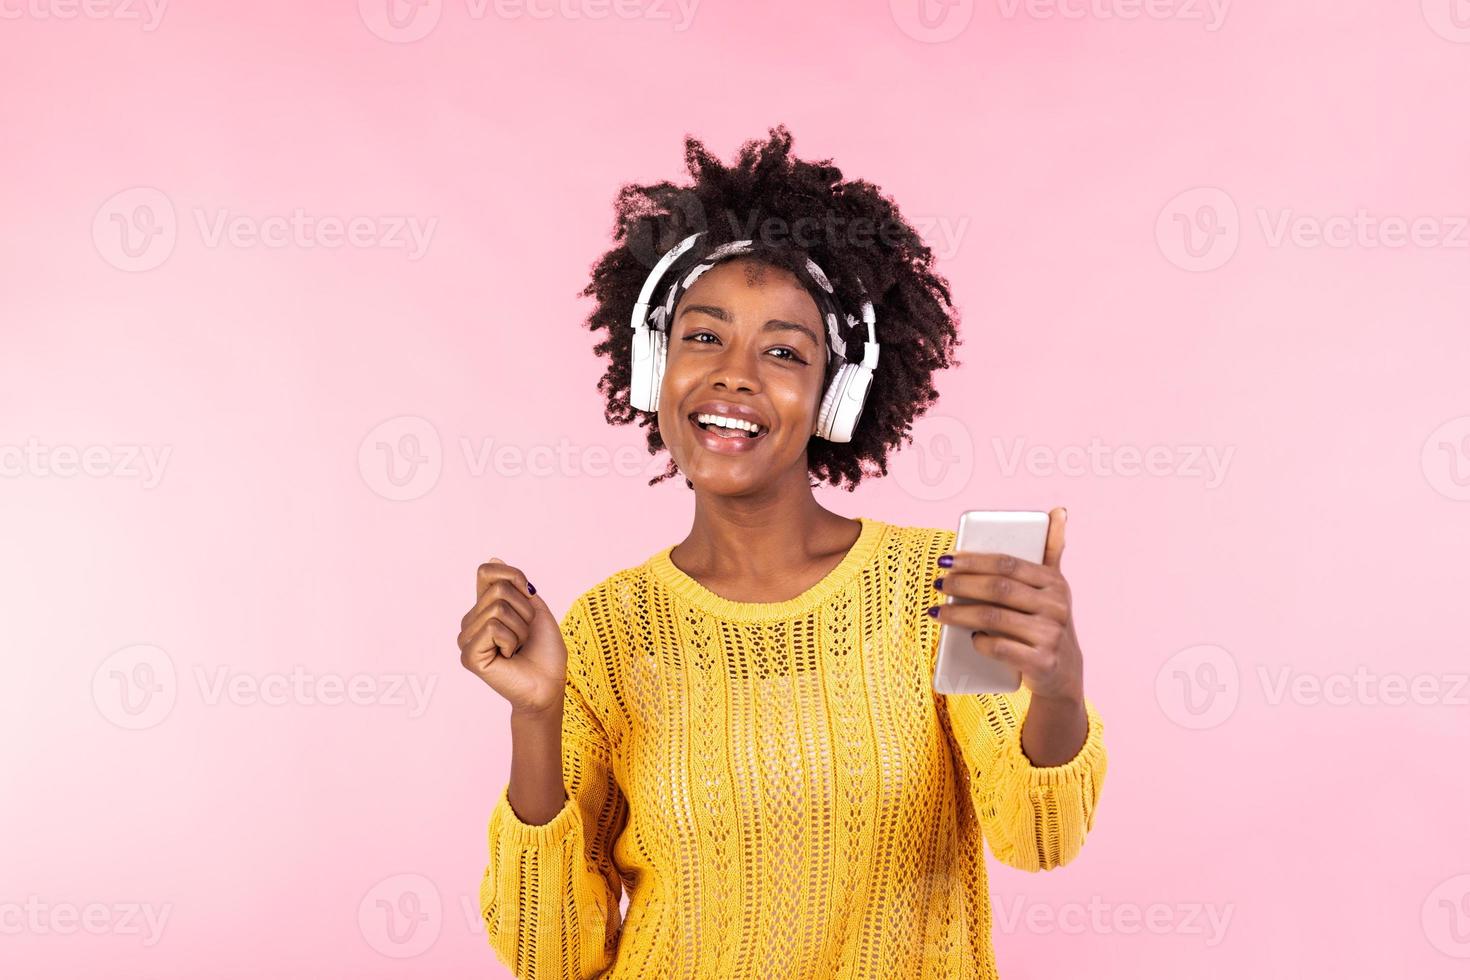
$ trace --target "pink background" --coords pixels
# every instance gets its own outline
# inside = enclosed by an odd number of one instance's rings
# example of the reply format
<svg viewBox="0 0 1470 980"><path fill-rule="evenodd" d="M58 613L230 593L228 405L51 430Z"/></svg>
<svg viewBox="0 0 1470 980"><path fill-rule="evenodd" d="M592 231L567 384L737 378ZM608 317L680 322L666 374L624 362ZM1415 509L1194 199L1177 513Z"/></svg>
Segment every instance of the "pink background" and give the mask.
<svg viewBox="0 0 1470 980"><path fill-rule="evenodd" d="M475 909L489 810L508 773L506 708L458 665L454 640L479 561L495 555L522 567L559 613L580 590L684 536L693 501L680 480L648 489L641 430L605 426L579 289L607 240L618 184L681 177L681 136L697 134L722 156L785 121L798 152L879 183L927 233L964 317L962 360L887 480L820 498L842 513L948 528L963 508L1070 508L1069 574L1092 698L1106 719L1110 770L1094 833L1073 865L1039 876L992 864L998 962L1005 978L1463 977L1470 962L1470 863L1464 557L1470 544L1469 197L1470 4L1427 0L1226 4L1181 0L934 4L920 21L914 2L698 2L688 22L669 0L630 0L619 17L589 0L496 7L446 0L386 20L383 2L170 3L155 20L137 3L9 0L1 7L0 585L5 683L0 684L0 973L64 977L500 976ZM303 230L263 245L248 233L296 212L360 226L356 242L332 247ZM1153 453L1146 473L1080 455L1093 444ZM391 219L418 223L426 249L404 248ZM1348 231L1331 246L1311 236L1312 221ZM233 236L213 236L219 217L243 217ZM1417 220L1414 241L1383 243Z"/></svg>

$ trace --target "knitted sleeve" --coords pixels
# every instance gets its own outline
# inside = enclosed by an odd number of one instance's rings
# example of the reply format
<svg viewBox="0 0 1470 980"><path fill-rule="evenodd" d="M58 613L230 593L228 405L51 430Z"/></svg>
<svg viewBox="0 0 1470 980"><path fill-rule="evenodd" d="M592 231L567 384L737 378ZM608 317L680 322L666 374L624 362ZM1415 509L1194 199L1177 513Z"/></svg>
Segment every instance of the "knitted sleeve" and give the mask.
<svg viewBox="0 0 1470 980"><path fill-rule="evenodd" d="M941 715L976 818L996 860L1026 871L1049 870L1069 862L1079 851L1092 825L1108 762L1102 739L1102 722L1090 700L1084 698L1089 727L1084 744L1070 761L1057 766L1035 767L1021 748L1020 732L1030 701L1030 691L1023 686L1015 692L996 694L940 695Z"/></svg>
<svg viewBox="0 0 1470 980"><path fill-rule="evenodd" d="M568 798L563 808L545 825L523 823L508 802L508 781L492 812L488 827L489 863L480 884L480 904L490 943L499 959L521 980L579 980L599 975L613 963L621 922L621 879L611 857L612 845L627 821L627 801L614 779L608 739L585 693L588 663L596 658L596 635L589 622L585 601L579 597L560 623L570 654L562 727L562 776Z"/></svg>

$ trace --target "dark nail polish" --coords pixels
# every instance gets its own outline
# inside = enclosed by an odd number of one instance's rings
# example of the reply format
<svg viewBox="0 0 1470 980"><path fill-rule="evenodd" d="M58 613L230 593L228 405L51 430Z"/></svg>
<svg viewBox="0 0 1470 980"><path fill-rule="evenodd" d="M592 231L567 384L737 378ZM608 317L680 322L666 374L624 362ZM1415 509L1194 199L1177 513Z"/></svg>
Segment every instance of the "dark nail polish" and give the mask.
<svg viewBox="0 0 1470 980"><path fill-rule="evenodd" d="M937 590L942 588L943 577L935 578L934 586Z"/></svg>
<svg viewBox="0 0 1470 980"><path fill-rule="evenodd" d="M536 590L533 584L528 581L527 587L529 595L535 595Z"/></svg>
<svg viewBox="0 0 1470 980"><path fill-rule="evenodd" d="M939 606L930 606L927 611L930 616L937 618Z"/></svg>
<svg viewBox="0 0 1470 980"><path fill-rule="evenodd" d="M940 567L947 568L952 567L953 561L953 557L950 555L944 555L939 558L937 563Z"/></svg>

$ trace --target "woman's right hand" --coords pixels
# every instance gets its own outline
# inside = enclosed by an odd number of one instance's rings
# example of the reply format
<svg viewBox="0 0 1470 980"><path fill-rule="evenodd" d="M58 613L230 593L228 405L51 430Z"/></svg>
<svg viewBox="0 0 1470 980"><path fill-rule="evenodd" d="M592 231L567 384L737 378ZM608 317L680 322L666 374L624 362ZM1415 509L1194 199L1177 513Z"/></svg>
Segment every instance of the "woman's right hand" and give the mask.
<svg viewBox="0 0 1470 980"><path fill-rule="evenodd" d="M493 557L477 571L477 602L462 619L458 641L463 665L509 702L515 712L533 713L561 711L565 691L568 653L557 619L540 595L533 593L522 571Z"/></svg>

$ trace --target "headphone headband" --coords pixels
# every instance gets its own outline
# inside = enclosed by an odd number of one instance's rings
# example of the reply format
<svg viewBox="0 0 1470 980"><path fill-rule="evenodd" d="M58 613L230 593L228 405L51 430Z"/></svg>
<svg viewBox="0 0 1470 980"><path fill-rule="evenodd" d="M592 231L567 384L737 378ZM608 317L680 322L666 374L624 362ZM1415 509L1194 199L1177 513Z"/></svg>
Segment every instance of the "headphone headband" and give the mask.
<svg viewBox="0 0 1470 980"><path fill-rule="evenodd" d="M670 284L662 303L650 309L650 301L658 284L676 262L690 253L694 245L705 233L696 232L681 241L663 255L645 280L633 312L632 327L635 331L653 329L668 332L679 299L700 276L728 257L755 251L753 240L735 240L716 247L698 259L695 266ZM870 369L876 367L878 352L873 306L859 279L858 286L863 296L862 319L842 314L836 303L835 293L829 278L817 263L808 256L804 264L806 274L818 288L813 291L828 329L829 355L848 363L847 346L839 331L839 323L845 321L850 328L862 323L868 328L862 363Z"/></svg>

